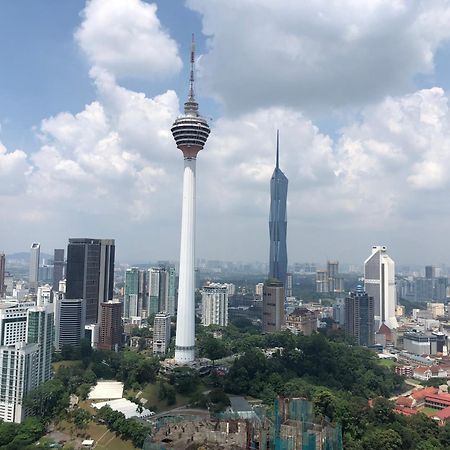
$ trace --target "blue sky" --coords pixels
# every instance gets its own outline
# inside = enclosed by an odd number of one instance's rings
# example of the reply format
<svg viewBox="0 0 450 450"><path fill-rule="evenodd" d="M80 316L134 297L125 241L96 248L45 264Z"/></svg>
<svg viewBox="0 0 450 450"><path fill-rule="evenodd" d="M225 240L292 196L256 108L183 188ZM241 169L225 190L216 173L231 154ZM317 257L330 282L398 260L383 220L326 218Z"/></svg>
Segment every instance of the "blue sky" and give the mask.
<svg viewBox="0 0 450 450"><path fill-rule="evenodd" d="M34 150L39 147L31 128L38 125L43 118L65 111L76 113L95 97L95 90L88 74L89 65L74 40L73 35L80 22L80 14L85 4L85 0L72 0L68 1L46 0L35 2L24 0L16 0L12 2L4 2L1 7L0 22L0 57L3 62L0 77L0 122L2 126L1 139L6 146L17 147ZM199 53L204 49L205 41L201 33L200 15L184 7L183 1L178 0L168 1L158 1L158 15L163 26L168 29L179 45L181 54L186 55L189 50L191 32L196 33ZM152 96L169 87L181 92L186 88L187 65L182 74L160 82L128 79L124 81L124 85ZM216 107L211 101L211 110Z"/></svg>
<svg viewBox="0 0 450 450"><path fill-rule="evenodd" d="M86 235L117 238L119 258L134 262L178 257L182 161L168 131L186 96L190 34L197 34L197 90L203 115L211 119L212 134L198 161L198 256L214 259L267 260L267 228L269 179L272 171L275 129L281 129L282 163L289 179L288 232L289 262L334 258L357 263L363 260L373 244L388 244L393 258L405 263L438 263L448 261L449 249L440 244L450 225L446 204L450 187L450 115L448 104L450 65L450 3L446 0L368 0L364 6L356 0L293 2L204 0L173 1L145 2L141 0L39 1L17 0L0 5L0 178L0 205L15 218L15 224L1 223L0 232L11 237L3 245L7 252L24 250L34 240L41 241L45 250L65 245L67 238Z"/></svg>

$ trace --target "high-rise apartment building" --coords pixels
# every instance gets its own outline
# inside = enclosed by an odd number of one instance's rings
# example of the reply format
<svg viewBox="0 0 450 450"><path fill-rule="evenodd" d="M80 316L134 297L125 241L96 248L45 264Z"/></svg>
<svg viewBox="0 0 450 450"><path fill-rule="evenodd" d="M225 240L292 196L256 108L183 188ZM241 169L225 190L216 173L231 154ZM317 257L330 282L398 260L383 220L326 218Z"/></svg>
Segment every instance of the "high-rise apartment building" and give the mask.
<svg viewBox="0 0 450 450"><path fill-rule="evenodd" d="M264 284L263 291L262 333L267 333L279 331L285 326L285 311L284 307L285 297L285 290L283 285L284 284L277 280L269 280Z"/></svg>
<svg viewBox="0 0 450 450"><path fill-rule="evenodd" d="M173 316L176 310L176 276L174 267L157 267L149 269L148 282L148 306L149 314L155 314L159 312L166 312Z"/></svg>
<svg viewBox="0 0 450 450"><path fill-rule="evenodd" d="M425 278L427 279L431 279L435 278L436 269L434 266L430 265L426 266L425 267Z"/></svg>
<svg viewBox="0 0 450 450"><path fill-rule="evenodd" d="M113 299L115 243L113 239L70 238L68 246L67 257L66 292L66 299L85 299L86 324L96 323L100 322L101 304Z"/></svg>
<svg viewBox="0 0 450 450"><path fill-rule="evenodd" d="M37 306L44 306L53 303L52 288L53 287L48 284L41 286L38 287L37 292L37 298L36 302Z"/></svg>
<svg viewBox="0 0 450 450"><path fill-rule="evenodd" d="M255 287L255 294L260 297L261 297L262 300L263 293L264 283L257 283Z"/></svg>
<svg viewBox="0 0 450 450"><path fill-rule="evenodd" d="M228 326L228 288L226 284L212 283L203 287L201 292L202 294L202 325L205 326L213 325Z"/></svg>
<svg viewBox="0 0 450 450"><path fill-rule="evenodd" d="M286 276L286 297L292 297L293 295L293 274L291 273L287 273Z"/></svg>
<svg viewBox="0 0 450 450"><path fill-rule="evenodd" d="M328 284L329 280L328 278L328 274L326 270L317 270L316 273L316 292L319 293L328 293L329 291L329 286Z"/></svg>
<svg viewBox="0 0 450 450"><path fill-rule="evenodd" d="M424 277L416 277L413 282L413 290L414 300L420 302L429 301L433 300L436 301L445 302L447 298L448 277Z"/></svg>
<svg viewBox="0 0 450 450"><path fill-rule="evenodd" d="M36 293L38 285L39 270L40 260L40 243L32 243L30 252L29 275L29 289L30 293Z"/></svg>
<svg viewBox="0 0 450 450"><path fill-rule="evenodd" d="M0 366L2 371L2 375L0 379L0 420L7 422L14 422L19 423L25 418L25 411L23 407L23 400L29 392L39 386L39 348L38 344L28 344L22 340L7 346L0 346Z"/></svg>
<svg viewBox="0 0 450 450"><path fill-rule="evenodd" d="M0 298L4 298L6 294L5 276L6 270L6 257L4 253L0 253Z"/></svg>
<svg viewBox="0 0 450 450"><path fill-rule="evenodd" d="M131 268L126 270L125 276L124 299L124 307L123 316L126 318L143 315L143 311L147 312L147 298L148 272L137 268Z"/></svg>
<svg viewBox="0 0 450 450"><path fill-rule="evenodd" d="M328 260L327 263L327 268L328 276L331 278L335 278L338 276L339 272L339 262L335 260Z"/></svg>
<svg viewBox="0 0 450 450"><path fill-rule="evenodd" d="M122 325L122 303L117 301L109 301L101 304L101 323L100 327L98 349L118 351L122 345L123 326Z"/></svg>
<svg viewBox="0 0 450 450"><path fill-rule="evenodd" d="M375 336L374 317L374 299L367 294L363 289L362 286L358 286L356 290L348 295L345 299L345 331L347 335L354 337L359 345L368 346L373 345Z"/></svg>
<svg viewBox="0 0 450 450"><path fill-rule="evenodd" d="M53 270L53 291L58 291L59 282L64 279L64 268L65 264L64 257L64 249L54 249Z"/></svg>
<svg viewBox="0 0 450 450"><path fill-rule="evenodd" d="M286 244L287 230L287 215L286 211L288 184L288 179L279 167L279 132L277 132L276 165L270 183L270 210L269 227L270 245L269 268L269 279L277 279L284 285L286 284L287 262L287 248Z"/></svg>
<svg viewBox="0 0 450 450"><path fill-rule="evenodd" d="M26 415L23 406L23 399L30 391L49 379L51 375L52 336L53 328L53 315L50 308L35 306L34 302L5 302L0 304L0 420L20 423Z"/></svg>
<svg viewBox="0 0 450 450"><path fill-rule="evenodd" d="M396 300L395 271L395 262L387 255L385 246L373 246L371 255L366 260L364 264L364 282L365 290L369 297L373 297L374 301L374 311L376 332L384 323L390 330L399 327L395 316Z"/></svg>
<svg viewBox="0 0 450 450"><path fill-rule="evenodd" d="M224 283L224 284L227 288L227 290L228 296L232 296L236 294L236 288L235 284L231 283Z"/></svg>
<svg viewBox="0 0 450 450"><path fill-rule="evenodd" d="M149 314L156 314L164 309L166 293L168 292L168 286L165 285L167 280L165 272L163 268L150 268L149 271L149 281L148 285L149 289Z"/></svg>
<svg viewBox="0 0 450 450"><path fill-rule="evenodd" d="M6 346L13 345L17 342L26 342L27 338L27 313L28 309L34 307L35 303L31 301L22 302L14 301L0 303L0 346Z"/></svg>
<svg viewBox="0 0 450 450"><path fill-rule="evenodd" d="M63 293L57 293L55 300L55 346L56 350L61 350L63 346L69 346L78 347L85 334L86 301L82 298L76 299L65 298Z"/></svg>
<svg viewBox="0 0 450 450"><path fill-rule="evenodd" d="M195 289L201 289L201 273L199 268L195 268L194 272L195 282Z"/></svg>
<svg viewBox="0 0 450 450"><path fill-rule="evenodd" d="M328 260L327 263L328 286L329 292L342 292L342 280L339 276L339 262L334 260Z"/></svg>
<svg viewBox="0 0 450 450"><path fill-rule="evenodd" d="M199 108L194 93L194 75L195 49L193 40L191 51L191 62L190 85L188 98L184 105L184 114L177 118L171 129L174 138L177 146L183 153L184 159L183 190L180 259L177 320L175 359L177 363L189 363L195 359L195 280L194 276L195 260L195 213L196 185L196 159L199 152L203 149L209 135L210 129L206 120L199 115Z"/></svg>
<svg viewBox="0 0 450 450"><path fill-rule="evenodd" d="M37 344L39 348L39 358L38 377L39 383L43 383L51 378L51 366L54 335L54 318L53 305L47 305L45 306L38 306L28 309L27 314L27 343L32 344Z"/></svg>
<svg viewBox="0 0 450 450"><path fill-rule="evenodd" d="M176 312L176 276L175 267L166 267L167 279L167 293L166 302L164 310L166 312L172 316L175 316Z"/></svg>
<svg viewBox="0 0 450 450"><path fill-rule="evenodd" d="M171 317L169 313L159 313L155 315L153 330L153 353L159 355L165 355L170 344L171 336Z"/></svg>

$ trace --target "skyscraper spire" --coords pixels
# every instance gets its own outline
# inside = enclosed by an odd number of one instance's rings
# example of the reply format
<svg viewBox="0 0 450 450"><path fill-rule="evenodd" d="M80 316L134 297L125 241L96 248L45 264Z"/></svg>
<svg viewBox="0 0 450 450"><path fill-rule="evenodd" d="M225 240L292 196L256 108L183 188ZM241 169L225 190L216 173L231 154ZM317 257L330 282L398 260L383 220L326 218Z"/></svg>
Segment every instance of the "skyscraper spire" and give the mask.
<svg viewBox="0 0 450 450"><path fill-rule="evenodd" d="M198 116L198 104L195 99L194 84L195 62L195 41L194 34L192 34L191 49L190 71L189 86L189 92L187 101L184 104L184 114L192 116Z"/></svg>
<svg viewBox="0 0 450 450"><path fill-rule="evenodd" d="M279 166L279 131L277 128L277 137L276 154L276 167L278 170Z"/></svg>

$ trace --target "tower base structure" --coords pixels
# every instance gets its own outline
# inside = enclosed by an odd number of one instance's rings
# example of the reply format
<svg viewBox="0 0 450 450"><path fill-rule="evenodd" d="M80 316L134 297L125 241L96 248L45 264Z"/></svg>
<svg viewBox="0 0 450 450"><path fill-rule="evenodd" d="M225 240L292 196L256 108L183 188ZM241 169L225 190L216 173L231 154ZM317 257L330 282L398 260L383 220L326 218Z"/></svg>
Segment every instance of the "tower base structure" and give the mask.
<svg viewBox="0 0 450 450"><path fill-rule="evenodd" d="M183 187L182 218L180 256L179 288L175 354L175 359L177 363L189 363L195 360L195 280L194 276L195 250L195 186L196 158L185 155L184 164Z"/></svg>

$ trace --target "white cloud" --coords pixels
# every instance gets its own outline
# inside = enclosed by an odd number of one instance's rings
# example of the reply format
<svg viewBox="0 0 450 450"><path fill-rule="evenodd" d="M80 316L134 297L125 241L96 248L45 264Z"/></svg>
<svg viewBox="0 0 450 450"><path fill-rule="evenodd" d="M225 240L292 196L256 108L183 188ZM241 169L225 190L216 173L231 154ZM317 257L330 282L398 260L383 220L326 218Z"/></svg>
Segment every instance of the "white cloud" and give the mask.
<svg viewBox="0 0 450 450"><path fill-rule="evenodd" d="M43 120L39 132L43 145L31 158L35 168L28 186L28 195L45 206L49 215L58 210L77 212L83 214L126 214L130 220L142 220L149 215L159 202L158 194L164 195L164 187L171 178L162 164L169 142L167 130L178 113L178 103L176 95L171 91L151 99L140 93L130 91L117 85L110 75L97 76L98 99L85 107L83 111L73 114L65 112ZM139 212L136 205L146 205ZM170 135L170 144L174 141ZM175 155L176 150L171 148Z"/></svg>
<svg viewBox="0 0 450 450"><path fill-rule="evenodd" d="M178 54L177 44L162 27L156 14L157 8L155 4L149 4L139 0L89 0L82 14L83 22L75 33L75 37L80 46L87 56L92 65L102 67L118 77L152 78L176 74L183 66Z"/></svg>
<svg viewBox="0 0 450 450"><path fill-rule="evenodd" d="M388 98L379 104L365 109L361 123L352 125L342 130L342 136L337 145L337 154L339 183L352 200L355 212L363 210L373 216L368 221L376 218L386 220L401 220L426 206L427 214L423 214L423 219L428 220L431 214L442 212L442 199L447 195L450 179L450 115L447 96L441 88L424 89L399 98ZM431 201L427 192L434 192Z"/></svg>
<svg viewBox="0 0 450 450"><path fill-rule="evenodd" d="M414 75L433 72L434 56L439 45L450 38L450 3L445 0L369 0L312 0L304 2L261 0L257 2L249 0L188 0L187 5L202 14L204 34L209 37L208 51L200 60L201 86L225 105L228 113L276 105L291 106L311 111L324 110L345 105L363 106L369 101L382 100L386 94L397 95L412 90Z"/></svg>
<svg viewBox="0 0 450 450"><path fill-rule="evenodd" d="M27 177L30 175L31 167L27 161L27 156L25 152L21 150L16 150L9 153L4 145L0 141L0 196L5 195L15 195L25 190Z"/></svg>

